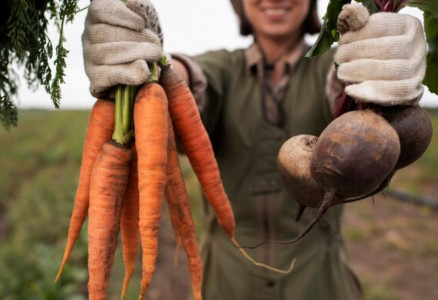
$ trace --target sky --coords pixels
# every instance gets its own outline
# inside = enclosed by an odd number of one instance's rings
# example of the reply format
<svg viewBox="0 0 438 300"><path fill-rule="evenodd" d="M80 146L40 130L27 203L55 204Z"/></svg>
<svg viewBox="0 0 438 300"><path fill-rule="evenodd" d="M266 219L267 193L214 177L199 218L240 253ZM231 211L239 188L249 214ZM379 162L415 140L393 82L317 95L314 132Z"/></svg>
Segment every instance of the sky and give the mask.
<svg viewBox="0 0 438 300"><path fill-rule="evenodd" d="M152 0L159 15L164 33L164 50L168 52L179 52L191 55L201 53L206 51L224 48L230 50L247 46L252 42L252 38L244 38L239 35L237 19L233 11L229 0L186 0L182 1L174 0ZM84 27L84 22L86 14L86 9L76 16L74 22L66 25L64 30L66 39L65 46L69 51L66 63L67 64L65 82L62 86L62 96L60 109L88 109L94 104L95 100L89 93L89 81L85 73L83 63L81 37ZM37 108L52 109L53 105L49 95L41 88L35 91L28 89L26 82L22 78L19 93L19 99L16 103L19 108ZM420 104L424 106L438 107L438 97L426 90ZM53 25L49 30L49 36L55 45L57 41L58 33ZM324 15L328 0L320 0L318 9L320 16ZM421 19L421 14L416 9L405 9L401 12L412 14ZM79 0L79 7L83 8L89 4L89 0ZM308 41L312 41L316 37L311 37Z"/></svg>

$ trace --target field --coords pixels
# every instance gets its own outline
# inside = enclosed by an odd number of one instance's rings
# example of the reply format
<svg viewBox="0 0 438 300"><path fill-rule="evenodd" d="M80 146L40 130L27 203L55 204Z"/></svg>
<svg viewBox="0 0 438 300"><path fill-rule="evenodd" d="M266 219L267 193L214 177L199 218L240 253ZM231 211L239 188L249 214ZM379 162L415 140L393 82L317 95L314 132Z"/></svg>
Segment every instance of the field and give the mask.
<svg viewBox="0 0 438 300"><path fill-rule="evenodd" d="M77 300L86 299L86 281L87 241L85 228L59 283L53 283L62 255L81 157L82 144L89 111L56 111L20 111L18 128L7 131L0 129L0 231L0 300L53 299ZM417 162L397 173L387 191L371 199L346 205L342 232L345 238L347 258L363 283L367 300L377 300L438 299L438 239L438 213L435 208L438 202L438 134L435 130L432 143L426 154ZM179 252L179 264L174 266L175 240L165 211L160 233L160 250L158 270L148 293L148 299L168 299L183 300L190 292L184 254ZM193 212L197 226L201 229L201 203L198 184L185 159L181 157L188 188L193 204ZM111 281L110 299L119 299L123 270L119 252ZM426 203L420 205L394 197L395 193L400 191ZM133 278L127 299L135 299L139 278ZM428 110L434 122L434 128L438 128L438 110Z"/></svg>

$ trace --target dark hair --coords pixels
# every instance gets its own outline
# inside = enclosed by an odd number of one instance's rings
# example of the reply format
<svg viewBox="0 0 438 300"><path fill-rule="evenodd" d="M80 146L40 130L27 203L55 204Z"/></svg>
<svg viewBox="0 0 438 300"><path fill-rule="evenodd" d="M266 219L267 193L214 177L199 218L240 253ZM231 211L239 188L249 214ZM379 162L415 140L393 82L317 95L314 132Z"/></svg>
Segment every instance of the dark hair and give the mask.
<svg viewBox="0 0 438 300"><path fill-rule="evenodd" d="M310 9L309 7L309 12L304 21L302 27L302 35L319 33L321 29L321 24L320 20L318 16L317 7L317 0L311 0ZM231 0L233 8L239 19L240 24L239 25L240 35L247 36L253 34L253 29L244 12L242 0Z"/></svg>

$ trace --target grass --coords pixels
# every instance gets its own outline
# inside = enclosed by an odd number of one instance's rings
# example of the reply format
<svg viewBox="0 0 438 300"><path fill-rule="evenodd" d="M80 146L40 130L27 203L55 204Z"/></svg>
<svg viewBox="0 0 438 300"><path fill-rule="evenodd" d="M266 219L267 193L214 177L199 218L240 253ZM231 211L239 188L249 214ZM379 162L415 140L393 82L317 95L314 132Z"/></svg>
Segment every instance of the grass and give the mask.
<svg viewBox="0 0 438 300"><path fill-rule="evenodd" d="M89 111L19 111L20 124L18 128L7 131L0 129L0 226L0 299L11 300L43 299L47 300L54 299L79 300L86 298L85 290L87 277L86 266L87 241L85 227L60 282L53 283L62 256L81 158L82 147ZM418 163L413 176L401 176L396 180L398 186L406 186L415 191L423 181L438 182L438 137L435 131L431 146ZM182 157L183 171L186 177L187 188L192 201L194 219L199 232L202 226L202 201L197 180L189 167L186 159ZM123 275L119 251L111 280L112 293L108 299L118 299ZM380 286L366 286L368 300L394 299L387 283ZM366 239L369 233L362 233L355 228L347 232L350 239L361 241ZM436 255L437 249L432 241L421 249L422 256ZM135 298L139 277L133 278L127 299ZM438 110L429 110L435 129L438 125ZM368 212L363 212L365 218L369 217Z"/></svg>
<svg viewBox="0 0 438 300"><path fill-rule="evenodd" d="M366 291L365 300L396 300L398 299L396 295L392 292L394 289L390 281L389 280L385 280L381 281L377 284L372 280L368 278L364 278L362 281L363 286L365 291Z"/></svg>
<svg viewBox="0 0 438 300"><path fill-rule="evenodd" d="M83 263L86 258L86 238L82 236L72 260L72 264L66 270L65 276L58 285L53 283L62 253L77 177L81 155L82 142L88 117L88 112L58 111L54 112L38 111L24 111L19 113L21 122L18 128L8 131L0 130L0 143L7 147L0 147L0 221L1 230L0 245L0 299L69 299L73 300L84 299L82 291L86 276L86 270Z"/></svg>

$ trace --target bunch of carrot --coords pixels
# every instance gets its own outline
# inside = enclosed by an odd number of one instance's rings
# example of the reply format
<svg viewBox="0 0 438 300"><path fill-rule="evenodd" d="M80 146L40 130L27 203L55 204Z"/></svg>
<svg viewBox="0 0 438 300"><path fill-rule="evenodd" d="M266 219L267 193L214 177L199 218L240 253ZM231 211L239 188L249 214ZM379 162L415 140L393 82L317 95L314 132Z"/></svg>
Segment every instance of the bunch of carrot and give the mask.
<svg viewBox="0 0 438 300"><path fill-rule="evenodd" d="M108 282L120 231L121 231L122 253L126 271L122 292L123 299L134 268L134 262L141 245L142 255L142 278L139 299L143 298L153 276L158 250L158 234L163 197L167 199L171 221L177 238L183 246L187 254L195 299L201 299L202 266L188 197L179 163L175 137L180 141L182 147L199 179L205 195L217 213L219 222L229 236L233 239L235 223L231 205L224 190L210 141L201 121L193 96L184 81L168 66L162 66L159 84L156 76L152 76L148 82L139 89L135 97L136 88L124 86L117 88L115 102L98 99L91 111L84 147L78 185L75 197L64 255L56 280L58 280L70 255L85 220L88 215L88 243L89 299L106 299Z"/></svg>
<svg viewBox="0 0 438 300"><path fill-rule="evenodd" d="M178 243L182 244L187 256L195 300L201 300L202 265L189 201L179 163L178 154L175 140L178 140L200 182L203 193L215 211L219 223L234 245L254 264L281 273L289 273L293 266L293 262L288 270L280 270L255 261L247 255L234 238L235 222L231 205L224 189L210 140L203 124L193 96L186 83L170 66L164 57L159 61L161 68L159 79L155 63L151 65L152 75L146 83L138 89L130 86L121 86L117 88L115 102L98 99L91 111L83 151L79 180L72 211L64 255L55 282L59 278L70 256L83 224L88 215L88 262L89 280L88 285L89 299L106 299L108 283L120 230L125 274L121 296L123 300L134 269L134 265L138 250L142 249L142 276L139 299L143 298L154 274L158 249L158 233L161 215L162 199L166 198L171 220Z"/></svg>

